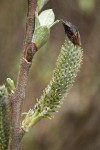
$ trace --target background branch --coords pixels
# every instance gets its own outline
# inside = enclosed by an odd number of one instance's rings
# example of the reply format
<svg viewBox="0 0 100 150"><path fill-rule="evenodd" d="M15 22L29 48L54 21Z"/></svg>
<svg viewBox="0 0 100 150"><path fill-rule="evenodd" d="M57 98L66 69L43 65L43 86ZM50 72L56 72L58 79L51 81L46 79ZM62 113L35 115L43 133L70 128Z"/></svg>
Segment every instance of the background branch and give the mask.
<svg viewBox="0 0 100 150"><path fill-rule="evenodd" d="M11 95L10 99L11 105L11 109L10 132L10 137L8 149L11 150L19 150L20 146L20 143L22 138L24 134L24 132L20 130L21 118L21 112L23 101L23 100L25 97L26 86L28 77L29 71L31 64L34 53L35 55L36 49L32 43L31 44L33 34L34 24L34 16L36 8L36 4L35 0L28 0L28 9L27 18L26 29L24 43L24 57L21 62L19 74L17 82L17 85L14 93L12 94Z"/></svg>

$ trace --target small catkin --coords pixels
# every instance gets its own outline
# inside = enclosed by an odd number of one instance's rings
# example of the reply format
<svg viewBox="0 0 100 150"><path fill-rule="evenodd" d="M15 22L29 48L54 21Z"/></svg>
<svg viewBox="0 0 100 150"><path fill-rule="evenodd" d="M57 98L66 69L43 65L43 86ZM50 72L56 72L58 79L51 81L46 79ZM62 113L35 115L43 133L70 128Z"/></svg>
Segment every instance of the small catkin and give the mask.
<svg viewBox="0 0 100 150"><path fill-rule="evenodd" d="M8 119L9 121L8 116L8 94L7 90L4 85L2 86L0 86L0 150L7 150L9 137L9 122Z"/></svg>

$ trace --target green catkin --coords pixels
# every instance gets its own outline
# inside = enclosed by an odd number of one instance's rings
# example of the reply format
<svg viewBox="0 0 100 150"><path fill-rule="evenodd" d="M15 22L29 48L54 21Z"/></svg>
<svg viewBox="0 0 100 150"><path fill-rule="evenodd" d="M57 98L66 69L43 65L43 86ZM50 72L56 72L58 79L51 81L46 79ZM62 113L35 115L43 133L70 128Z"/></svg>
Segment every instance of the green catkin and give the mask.
<svg viewBox="0 0 100 150"><path fill-rule="evenodd" d="M77 75L77 73L79 70L82 60L83 55L83 51L81 47L73 44L70 40L65 40L64 44L61 49L61 51L57 60L56 67L53 73L53 76L49 84L45 90L44 91L42 96L38 99L36 104L33 109L30 109L30 110L26 116L22 123L22 126L23 130L28 131L36 122L42 118L51 118L50 113L53 112L57 111L57 110L63 102L64 96L69 91L73 84Z"/></svg>
<svg viewBox="0 0 100 150"><path fill-rule="evenodd" d="M0 86L0 150L7 150L8 143L9 137L9 128L8 113L8 94L7 90L4 85L2 86Z"/></svg>
<svg viewBox="0 0 100 150"><path fill-rule="evenodd" d="M78 71L79 71L80 65L82 61L83 53L82 47L74 45L70 40L65 40L64 44L61 49L61 52L57 60L56 66L56 70L55 68L52 79L50 83L44 91L43 94L38 101L39 101L35 106L34 110L37 111L41 112L44 118L45 116L46 115L50 113L48 112L52 112L56 111L57 107L61 104L65 93L68 93L69 90L72 86Z"/></svg>

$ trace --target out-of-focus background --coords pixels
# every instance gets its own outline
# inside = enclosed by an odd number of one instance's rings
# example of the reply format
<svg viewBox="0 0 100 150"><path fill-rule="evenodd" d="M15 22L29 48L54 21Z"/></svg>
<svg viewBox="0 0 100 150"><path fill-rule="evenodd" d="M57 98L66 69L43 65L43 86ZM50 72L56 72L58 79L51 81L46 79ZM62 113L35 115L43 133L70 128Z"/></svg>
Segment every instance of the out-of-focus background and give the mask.
<svg viewBox="0 0 100 150"><path fill-rule="evenodd" d="M53 8L57 19L65 19L71 22L77 26L81 34L82 46L84 50L84 55L83 64L73 87L70 91L68 96L65 99L64 103L58 113L54 114L54 119L50 120L44 119L34 126L34 127L30 132L26 134L22 142L22 150L81 150L100 150L100 0L49 0L48 4L43 9ZM19 67L20 59L22 55L23 45L23 39L25 31L25 26L27 7L27 0L17 0L15 1L11 0L3 1L5 0L0 0L0 84L4 84L7 77L13 78L16 84ZM64 40L64 31L62 25L58 23L51 31L51 36L47 44L44 48L37 52L34 58L32 67L30 73L29 80L27 88L27 95L24 104L23 111L28 111L35 103L37 98L39 98L43 90L49 82L54 68L56 60L60 51L60 48Z"/></svg>

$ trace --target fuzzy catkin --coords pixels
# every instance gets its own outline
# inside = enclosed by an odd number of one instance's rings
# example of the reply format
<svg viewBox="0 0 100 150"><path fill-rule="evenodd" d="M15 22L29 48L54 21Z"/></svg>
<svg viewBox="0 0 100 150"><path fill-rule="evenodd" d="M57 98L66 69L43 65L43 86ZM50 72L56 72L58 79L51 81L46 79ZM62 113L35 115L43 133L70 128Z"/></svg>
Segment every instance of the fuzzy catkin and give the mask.
<svg viewBox="0 0 100 150"><path fill-rule="evenodd" d="M83 53L83 51L81 47L73 44L70 40L65 40L64 45L62 46L60 54L57 60L56 67L54 71L53 76L50 82L50 83L44 91L43 94L38 101L34 108L34 111L38 111L41 116L46 117L49 115L49 112L53 112L56 111L59 106L62 102L64 94L67 93L72 86L74 81L75 81L75 77L77 76L77 72L79 71L80 65L82 61Z"/></svg>
<svg viewBox="0 0 100 150"><path fill-rule="evenodd" d="M7 150L8 143L9 137L9 128L8 113L8 94L7 90L4 85L2 86L0 86L0 150Z"/></svg>

